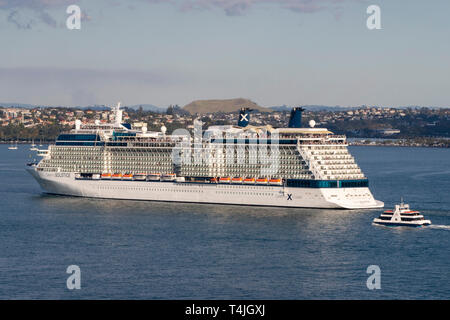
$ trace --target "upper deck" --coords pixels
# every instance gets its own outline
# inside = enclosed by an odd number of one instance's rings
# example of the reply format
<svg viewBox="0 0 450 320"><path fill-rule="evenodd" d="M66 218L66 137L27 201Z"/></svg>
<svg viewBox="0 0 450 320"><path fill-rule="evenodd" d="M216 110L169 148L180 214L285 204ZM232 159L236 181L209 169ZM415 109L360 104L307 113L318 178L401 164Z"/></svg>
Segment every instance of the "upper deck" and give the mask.
<svg viewBox="0 0 450 320"><path fill-rule="evenodd" d="M262 126L253 126L248 124L244 127L232 125L211 126L203 130L201 122L195 122L193 132L176 130L173 134L167 134L164 125L159 132L149 131L142 125L135 127L121 123L120 109L116 109L116 122L102 125L99 121L83 124L79 120L70 132L62 133L57 139L55 145L50 147L39 167L54 170L69 170L77 172L143 172L176 173L182 176L206 176L210 177L227 176L278 176L291 179L352 180L365 178L352 156L348 153L346 137L342 135L336 135L325 128L304 127L274 128L270 125ZM269 165L275 165L276 171L271 172L262 170ZM181 163L176 163L177 156Z"/></svg>

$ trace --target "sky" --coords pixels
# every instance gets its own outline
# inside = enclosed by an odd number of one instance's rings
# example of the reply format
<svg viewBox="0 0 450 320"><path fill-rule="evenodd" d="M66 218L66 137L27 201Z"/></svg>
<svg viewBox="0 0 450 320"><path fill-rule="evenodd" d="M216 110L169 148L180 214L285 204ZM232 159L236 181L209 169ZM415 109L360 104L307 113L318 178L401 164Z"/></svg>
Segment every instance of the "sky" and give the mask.
<svg viewBox="0 0 450 320"><path fill-rule="evenodd" d="M182 106L199 99L248 98L262 106L295 105L333 105L348 106L371 105L399 107L412 105L450 107L450 0L197 0L0 0L0 101L59 106L111 105L119 101L126 105L149 104L164 106L175 104ZM81 30L70 30L66 27L67 7L73 4L78 5L82 11ZM368 5L379 5L381 12L381 29L369 30L366 25Z"/></svg>

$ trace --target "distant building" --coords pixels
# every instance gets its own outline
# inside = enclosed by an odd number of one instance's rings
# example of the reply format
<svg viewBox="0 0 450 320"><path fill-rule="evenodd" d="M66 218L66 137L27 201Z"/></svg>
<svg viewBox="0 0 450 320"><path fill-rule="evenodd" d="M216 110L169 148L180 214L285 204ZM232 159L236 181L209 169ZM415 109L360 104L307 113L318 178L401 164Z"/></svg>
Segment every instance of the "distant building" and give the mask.
<svg viewBox="0 0 450 320"><path fill-rule="evenodd" d="M387 135L399 134L400 132L400 130L398 129L383 129L379 130L382 134Z"/></svg>

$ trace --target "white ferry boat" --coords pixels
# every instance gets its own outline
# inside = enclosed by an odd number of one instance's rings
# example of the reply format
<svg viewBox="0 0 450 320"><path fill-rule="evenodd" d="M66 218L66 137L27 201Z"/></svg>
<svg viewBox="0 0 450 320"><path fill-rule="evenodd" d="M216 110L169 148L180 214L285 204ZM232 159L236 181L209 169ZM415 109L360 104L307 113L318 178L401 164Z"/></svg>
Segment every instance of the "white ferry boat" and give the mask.
<svg viewBox="0 0 450 320"><path fill-rule="evenodd" d="M400 204L395 206L395 210L387 210L382 213L379 217L374 219L373 222L377 224L389 226L404 226L417 227L426 226L431 224L431 220L425 220L424 216L419 213L421 212L411 210L408 204L403 203L403 199Z"/></svg>
<svg viewBox="0 0 450 320"><path fill-rule="evenodd" d="M348 151L346 137L334 134L325 128L315 128L312 122L308 128L301 127L302 108L293 108L288 128L274 128L270 125L254 126L249 124L249 109L240 109L240 118L237 125L212 126L200 132L200 139L186 134L166 134L166 127L162 127L160 132L149 132L146 127L134 128L130 125L122 123L122 111L119 105L115 108L115 123L82 123L78 119L73 130L61 134L47 150L38 150L42 160L29 166L28 170L46 193L53 194L111 199L125 199L267 206L358 209L383 207L383 203L374 199L368 187L369 182Z"/></svg>

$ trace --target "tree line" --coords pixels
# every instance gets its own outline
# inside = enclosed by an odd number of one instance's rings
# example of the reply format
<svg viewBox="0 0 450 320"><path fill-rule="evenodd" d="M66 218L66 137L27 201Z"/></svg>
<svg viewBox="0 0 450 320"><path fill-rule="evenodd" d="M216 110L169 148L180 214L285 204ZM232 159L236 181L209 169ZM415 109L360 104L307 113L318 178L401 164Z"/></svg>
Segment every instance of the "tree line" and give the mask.
<svg viewBox="0 0 450 320"><path fill-rule="evenodd" d="M0 127L0 141L4 142L11 141L29 141L33 140L45 142L50 142L54 141L59 134L64 131L70 130L71 127L54 123L52 124L38 125L31 127L26 127L22 124L9 124L5 126Z"/></svg>

